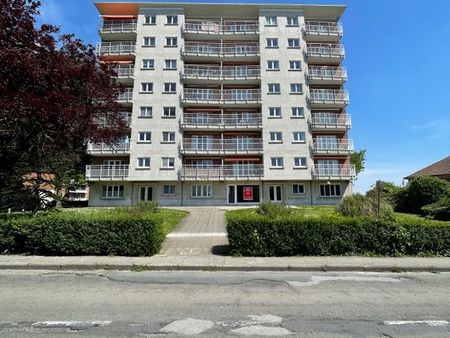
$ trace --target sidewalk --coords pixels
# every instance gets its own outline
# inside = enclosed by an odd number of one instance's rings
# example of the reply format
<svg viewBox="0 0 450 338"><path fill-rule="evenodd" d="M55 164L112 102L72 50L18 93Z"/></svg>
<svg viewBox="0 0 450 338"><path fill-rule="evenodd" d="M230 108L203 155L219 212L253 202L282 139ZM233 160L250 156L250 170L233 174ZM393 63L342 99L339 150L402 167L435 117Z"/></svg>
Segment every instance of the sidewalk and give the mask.
<svg viewBox="0 0 450 338"><path fill-rule="evenodd" d="M150 257L117 257L85 256L63 257L5 255L0 257L0 269L63 270L96 270L100 269L121 270L190 270L219 271L362 271L385 272L417 271L440 272L450 272L450 258L446 257L427 258L417 257L391 258L361 257L273 257L269 258L257 257L235 257L211 255L205 256L166 256L158 255Z"/></svg>

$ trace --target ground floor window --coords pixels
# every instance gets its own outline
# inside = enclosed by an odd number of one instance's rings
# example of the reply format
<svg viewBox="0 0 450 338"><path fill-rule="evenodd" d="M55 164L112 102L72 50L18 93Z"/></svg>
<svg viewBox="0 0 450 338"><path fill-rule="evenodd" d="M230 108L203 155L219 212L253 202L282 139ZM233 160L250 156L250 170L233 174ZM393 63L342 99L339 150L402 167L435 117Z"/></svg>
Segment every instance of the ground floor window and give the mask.
<svg viewBox="0 0 450 338"><path fill-rule="evenodd" d="M306 193L305 192L304 185L302 184L293 184L292 187L292 192L294 195L298 195Z"/></svg>
<svg viewBox="0 0 450 338"><path fill-rule="evenodd" d="M320 196L323 197L337 197L341 196L341 188L340 184L321 184L320 187Z"/></svg>
<svg viewBox="0 0 450 338"><path fill-rule="evenodd" d="M122 185L107 185L102 187L102 198L123 198L124 196L124 186Z"/></svg>
<svg viewBox="0 0 450 338"><path fill-rule="evenodd" d="M198 198L211 198L212 196L212 185L193 185L192 188L191 193L191 197Z"/></svg>
<svg viewBox="0 0 450 338"><path fill-rule="evenodd" d="M163 195L175 195L175 185L164 185L163 188Z"/></svg>

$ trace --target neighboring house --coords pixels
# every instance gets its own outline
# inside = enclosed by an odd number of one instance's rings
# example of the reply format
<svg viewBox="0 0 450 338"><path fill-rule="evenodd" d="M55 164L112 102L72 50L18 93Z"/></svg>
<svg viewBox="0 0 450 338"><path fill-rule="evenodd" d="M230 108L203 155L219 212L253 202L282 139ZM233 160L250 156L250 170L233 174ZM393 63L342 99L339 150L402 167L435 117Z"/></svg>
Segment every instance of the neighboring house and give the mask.
<svg viewBox="0 0 450 338"><path fill-rule="evenodd" d="M345 54L340 42L343 32L339 19L346 7L296 4L233 4L120 1L97 1L96 6L103 20L99 30L101 41L97 50L102 60L115 63L118 79L126 88L117 100L122 104L124 118L129 119L129 135L116 145L90 144L88 150L92 157L92 163L86 167L86 177L90 184L89 206L129 205L141 201L153 200L162 205L213 205L254 204L264 201L283 202L293 204L336 204L344 196L350 194L355 170L349 159L354 147L348 136L351 120L345 109L349 102L348 93L343 88L348 76L342 64Z"/></svg>
<svg viewBox="0 0 450 338"><path fill-rule="evenodd" d="M424 176L432 176L440 178L445 180L450 181L450 156L447 157L428 166L404 178L410 180L417 177Z"/></svg>

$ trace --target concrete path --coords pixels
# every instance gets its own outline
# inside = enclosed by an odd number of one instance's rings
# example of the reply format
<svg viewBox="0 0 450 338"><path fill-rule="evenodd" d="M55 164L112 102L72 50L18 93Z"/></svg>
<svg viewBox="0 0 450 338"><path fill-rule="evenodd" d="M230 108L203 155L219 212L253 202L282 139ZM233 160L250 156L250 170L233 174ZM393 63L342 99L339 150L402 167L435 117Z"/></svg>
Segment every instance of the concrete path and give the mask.
<svg viewBox="0 0 450 338"><path fill-rule="evenodd" d="M222 254L227 247L228 241L226 236L225 219L225 209L217 207L188 207L184 208L177 208L191 212L175 230L167 236L160 253L161 256L202 256L214 254Z"/></svg>

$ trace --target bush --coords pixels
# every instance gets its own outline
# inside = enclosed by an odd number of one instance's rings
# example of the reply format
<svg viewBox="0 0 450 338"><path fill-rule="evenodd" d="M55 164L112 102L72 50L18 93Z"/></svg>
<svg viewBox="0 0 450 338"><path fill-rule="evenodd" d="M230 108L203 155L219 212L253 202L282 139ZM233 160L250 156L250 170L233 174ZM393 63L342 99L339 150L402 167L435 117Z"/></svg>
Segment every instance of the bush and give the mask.
<svg viewBox="0 0 450 338"><path fill-rule="evenodd" d="M450 221L450 194L446 196L445 196L438 201L434 203L426 205L427 206L422 207L422 211L426 216L427 217L433 219L446 221Z"/></svg>
<svg viewBox="0 0 450 338"><path fill-rule="evenodd" d="M428 177L418 177L414 179L409 183L407 187L406 202L407 211L415 213L421 213L421 209L423 206L437 202L448 194L450 189L450 183L444 180L440 179L436 177Z"/></svg>
<svg viewBox="0 0 450 338"><path fill-rule="evenodd" d="M416 220L402 221L393 221L382 219L354 217L348 217L337 215L324 216L312 218L294 214L289 216L274 218L255 213L243 213L227 212L227 231L232 255L255 256L332 255L381 255L388 256L411 255L437 255L450 256L450 224L441 222Z"/></svg>
<svg viewBox="0 0 450 338"><path fill-rule="evenodd" d="M395 209L399 202L399 199L402 195L406 188L400 187L391 182L383 182L383 188L381 192L381 199L388 204ZM367 192L365 196L373 199L377 199L378 192L376 186L375 186Z"/></svg>
<svg viewBox="0 0 450 338"><path fill-rule="evenodd" d="M285 216L290 214L292 210L290 206L285 204L281 204L270 202L262 202L256 211L258 214L265 215L270 217L274 217Z"/></svg>
<svg viewBox="0 0 450 338"><path fill-rule="evenodd" d="M360 194L354 194L354 195L343 198L336 208L337 211L344 216L353 217L357 216L360 217L381 217L393 219L394 214L391 206L385 201L381 200L380 207L380 216L378 213L377 199L367 197Z"/></svg>

